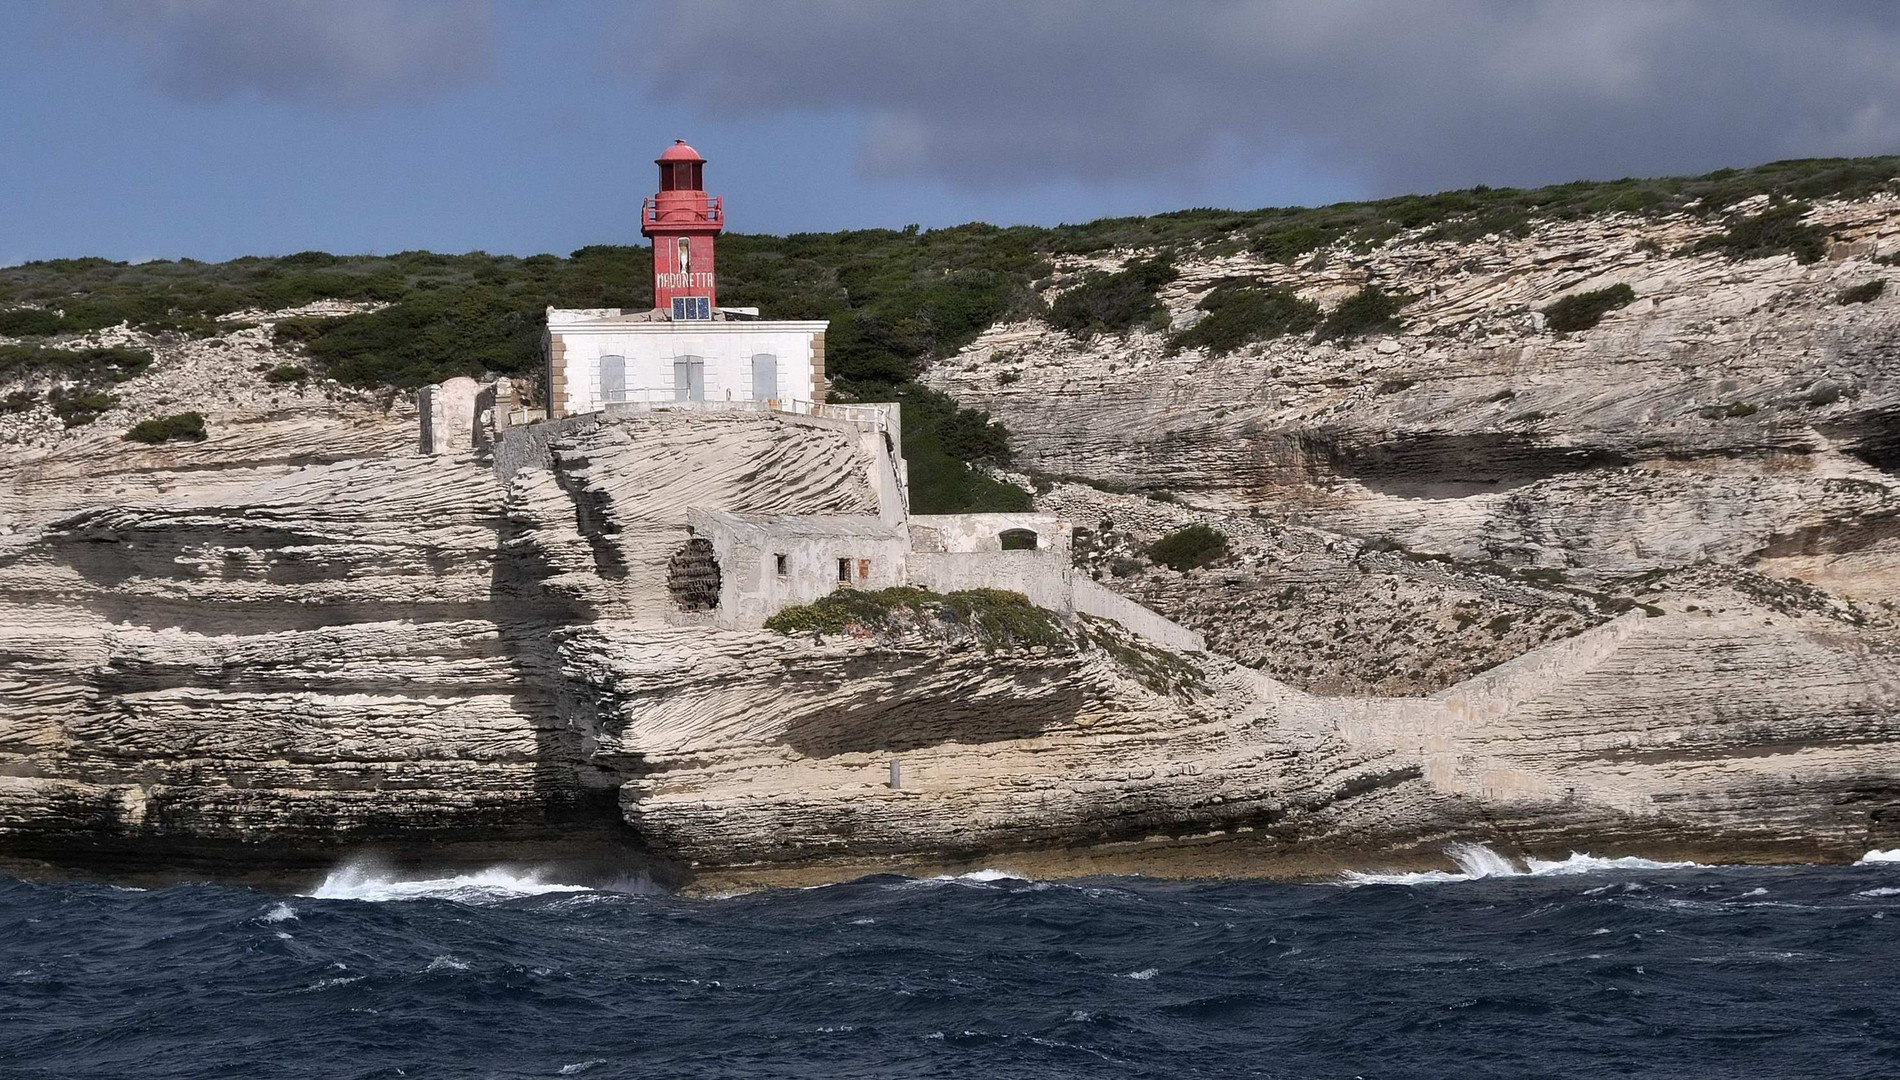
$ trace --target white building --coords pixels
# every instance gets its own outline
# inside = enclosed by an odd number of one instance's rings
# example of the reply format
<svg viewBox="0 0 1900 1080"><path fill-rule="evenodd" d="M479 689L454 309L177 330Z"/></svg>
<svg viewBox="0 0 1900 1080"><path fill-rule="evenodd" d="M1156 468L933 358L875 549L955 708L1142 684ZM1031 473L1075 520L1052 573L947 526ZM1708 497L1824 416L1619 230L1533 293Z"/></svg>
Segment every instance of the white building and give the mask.
<svg viewBox="0 0 1900 1080"><path fill-rule="evenodd" d="M759 320L749 310L718 309L710 319L674 320L669 312L548 308L545 353L549 417L595 412L617 402L754 401L783 403L821 403L825 400L824 353L825 320Z"/></svg>

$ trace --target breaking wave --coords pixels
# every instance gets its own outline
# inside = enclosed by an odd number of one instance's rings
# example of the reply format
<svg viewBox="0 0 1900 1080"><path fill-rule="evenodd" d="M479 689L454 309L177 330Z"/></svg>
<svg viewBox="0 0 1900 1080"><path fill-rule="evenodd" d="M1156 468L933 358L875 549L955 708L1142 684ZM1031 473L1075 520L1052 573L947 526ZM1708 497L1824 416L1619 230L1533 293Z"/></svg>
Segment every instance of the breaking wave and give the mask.
<svg viewBox="0 0 1900 1080"><path fill-rule="evenodd" d="M379 902L430 899L439 899L471 904L494 903L518 898L555 893L576 893L594 891L588 886L547 882L535 871L521 871L498 867L449 877L405 879L379 868L350 864L332 871L308 896L319 899Z"/></svg>
<svg viewBox="0 0 1900 1080"><path fill-rule="evenodd" d="M1657 861L1635 857L1602 857L1576 852L1561 860L1545 860L1526 856L1522 869L1509 858L1479 844L1455 843L1447 846L1445 852L1459 867L1458 871L1378 872L1346 871L1342 876L1343 883L1350 885L1390 884L1395 885L1413 885L1464 882L1493 878L1575 875L1616 870L1672 870L1700 868L1697 863Z"/></svg>
<svg viewBox="0 0 1900 1080"><path fill-rule="evenodd" d="M1858 861L1857 865L1865 865L1895 863L1900 863L1900 849L1890 849L1886 850L1870 850Z"/></svg>

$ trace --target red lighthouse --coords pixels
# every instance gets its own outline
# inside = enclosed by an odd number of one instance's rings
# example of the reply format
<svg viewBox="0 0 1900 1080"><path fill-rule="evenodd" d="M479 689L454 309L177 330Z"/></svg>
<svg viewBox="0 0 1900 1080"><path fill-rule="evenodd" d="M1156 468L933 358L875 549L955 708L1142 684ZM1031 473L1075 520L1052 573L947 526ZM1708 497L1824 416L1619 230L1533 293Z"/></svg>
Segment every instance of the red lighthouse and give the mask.
<svg viewBox="0 0 1900 1080"><path fill-rule="evenodd" d="M656 159L660 177L660 191L645 201L642 212L642 234L653 241L655 306L670 313L674 319L710 319L715 308L714 239L724 226L722 199L708 197L703 188L704 158L679 139Z"/></svg>

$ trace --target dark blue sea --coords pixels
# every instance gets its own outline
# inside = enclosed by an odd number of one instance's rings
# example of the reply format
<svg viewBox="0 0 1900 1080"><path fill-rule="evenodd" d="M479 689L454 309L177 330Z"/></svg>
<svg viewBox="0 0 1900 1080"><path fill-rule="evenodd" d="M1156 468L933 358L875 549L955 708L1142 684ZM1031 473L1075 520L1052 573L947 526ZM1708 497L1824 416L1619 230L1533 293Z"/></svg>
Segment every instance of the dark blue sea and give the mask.
<svg viewBox="0 0 1900 1080"><path fill-rule="evenodd" d="M1900 1074L1900 862L1843 867L1710 868L1582 858L1523 866L1475 849L1459 853L1467 874L1365 876L1348 882L1187 884L1121 877L1045 883L987 873L928 881L879 876L836 886L705 899L573 889L517 871L408 883L362 871L338 872L310 897L198 884L140 891L95 884L38 884L0 878L0 1075L11 1077L632 1077L1172 1077L1892 1077Z"/></svg>

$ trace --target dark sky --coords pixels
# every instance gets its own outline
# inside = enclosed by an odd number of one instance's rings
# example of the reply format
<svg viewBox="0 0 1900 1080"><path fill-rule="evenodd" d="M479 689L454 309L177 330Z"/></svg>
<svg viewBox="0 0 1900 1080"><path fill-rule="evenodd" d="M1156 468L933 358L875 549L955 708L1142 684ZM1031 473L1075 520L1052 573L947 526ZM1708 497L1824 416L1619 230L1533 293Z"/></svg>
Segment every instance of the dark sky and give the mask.
<svg viewBox="0 0 1900 1080"><path fill-rule="evenodd" d="M1805 0L920 0L645 0L0 0L0 264L57 256L221 258L302 250L564 252L587 243L637 242L636 206L653 185L652 157L677 136L709 156L708 187L727 196L734 229L772 232L987 221L1052 223L1204 205L1241 207L1318 202L1454 187L1693 172L1795 156L1889 153L1900 147L1900 3Z"/></svg>

